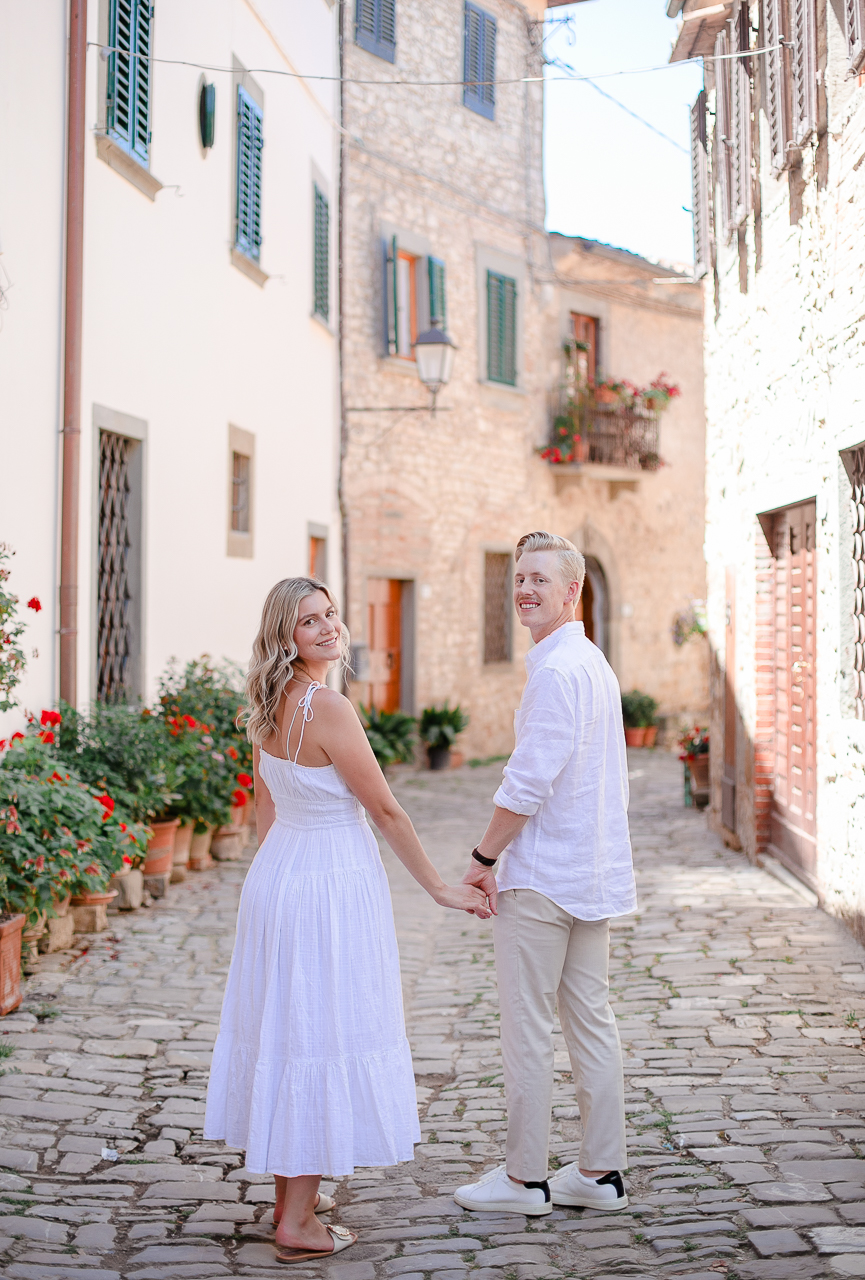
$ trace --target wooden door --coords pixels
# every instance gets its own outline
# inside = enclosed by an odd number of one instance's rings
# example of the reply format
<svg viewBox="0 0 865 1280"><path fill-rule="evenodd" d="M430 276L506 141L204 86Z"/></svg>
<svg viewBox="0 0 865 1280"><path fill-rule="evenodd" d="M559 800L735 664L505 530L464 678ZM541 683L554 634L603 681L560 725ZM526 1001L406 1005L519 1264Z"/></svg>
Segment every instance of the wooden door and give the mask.
<svg viewBox="0 0 865 1280"><path fill-rule="evenodd" d="M370 578L367 583L370 699L372 706L381 711L393 712L400 709L401 671L401 581L383 578Z"/></svg>
<svg viewBox="0 0 865 1280"><path fill-rule="evenodd" d="M777 513L774 518L775 590L775 757L770 850L795 872L814 882L816 869L816 703L816 560L815 551L816 505L812 500Z"/></svg>
<svg viewBox="0 0 865 1280"><path fill-rule="evenodd" d="M592 643L597 643L595 635L595 606L593 584L587 571L580 597L578 601L575 613L576 618L583 621L586 636Z"/></svg>

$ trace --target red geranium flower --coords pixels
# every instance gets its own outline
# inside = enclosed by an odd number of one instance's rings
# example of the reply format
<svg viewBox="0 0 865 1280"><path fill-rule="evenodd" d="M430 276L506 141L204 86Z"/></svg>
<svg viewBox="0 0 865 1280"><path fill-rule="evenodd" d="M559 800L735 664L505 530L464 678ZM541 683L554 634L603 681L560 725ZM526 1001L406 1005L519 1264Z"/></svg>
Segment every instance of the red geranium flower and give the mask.
<svg viewBox="0 0 865 1280"><path fill-rule="evenodd" d="M41 873L44 869L45 864L45 860L44 855L39 855L35 861L35 869Z"/></svg>
<svg viewBox="0 0 865 1280"><path fill-rule="evenodd" d="M239 754L237 750L233 746L229 746L226 750L226 755L233 760L237 760L239 758Z"/></svg>
<svg viewBox="0 0 865 1280"><path fill-rule="evenodd" d="M182 718L185 723L190 730L197 728L197 722L192 716L188 715L184 715Z"/></svg>
<svg viewBox="0 0 865 1280"><path fill-rule="evenodd" d="M127 830L127 824L122 822L118 825L120 826L120 830L125 833Z"/></svg>
<svg viewBox="0 0 865 1280"><path fill-rule="evenodd" d="M49 726L54 727L58 726L61 722L61 716L59 712L45 709L41 712L40 722L43 727Z"/></svg>
<svg viewBox="0 0 865 1280"><path fill-rule="evenodd" d="M42 607L38 597L33 596L27 603L27 607L37 612L41 611Z"/></svg>
<svg viewBox="0 0 865 1280"><path fill-rule="evenodd" d="M253 785L253 779L246 773L239 773L237 779L238 784L243 787L248 788Z"/></svg>
<svg viewBox="0 0 865 1280"><path fill-rule="evenodd" d="M7 744L6 740L2 739L1 741L0 739L0 751L4 750L6 748Z"/></svg>
<svg viewBox="0 0 865 1280"><path fill-rule="evenodd" d="M244 805L247 803L247 795L245 791L238 789L236 789L233 794L233 803L236 808Z"/></svg>
<svg viewBox="0 0 865 1280"><path fill-rule="evenodd" d="M122 862L126 865L132 865L132 858L127 855L123 855Z"/></svg>
<svg viewBox="0 0 865 1280"><path fill-rule="evenodd" d="M55 737L54 733L49 730L42 730L38 735L39 740L49 745L54 743Z"/></svg>
<svg viewBox="0 0 865 1280"><path fill-rule="evenodd" d="M15 732L17 733L13 734L10 740L10 744L20 740L24 740L24 734L20 732Z"/></svg>
<svg viewBox="0 0 865 1280"><path fill-rule="evenodd" d="M107 820L114 810L115 804L114 800L106 794L102 795L98 795L94 797L103 807L105 811L103 815L103 821Z"/></svg>

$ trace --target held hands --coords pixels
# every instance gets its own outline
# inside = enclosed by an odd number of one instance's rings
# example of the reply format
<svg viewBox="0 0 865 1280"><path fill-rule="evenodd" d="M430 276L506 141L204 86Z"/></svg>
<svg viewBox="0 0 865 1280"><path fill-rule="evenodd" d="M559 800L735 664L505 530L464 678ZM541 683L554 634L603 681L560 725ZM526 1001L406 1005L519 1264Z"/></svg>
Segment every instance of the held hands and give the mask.
<svg viewBox="0 0 865 1280"><path fill-rule="evenodd" d="M445 885L433 895L436 902L442 906L465 911L470 914L475 914L481 919L488 919L491 914L495 914L494 904L488 904L487 894L480 889L469 884L464 883L456 886Z"/></svg>
<svg viewBox="0 0 865 1280"><path fill-rule="evenodd" d="M473 860L462 880L463 885L476 887L483 893L492 913L497 915L497 883L493 868L488 868Z"/></svg>

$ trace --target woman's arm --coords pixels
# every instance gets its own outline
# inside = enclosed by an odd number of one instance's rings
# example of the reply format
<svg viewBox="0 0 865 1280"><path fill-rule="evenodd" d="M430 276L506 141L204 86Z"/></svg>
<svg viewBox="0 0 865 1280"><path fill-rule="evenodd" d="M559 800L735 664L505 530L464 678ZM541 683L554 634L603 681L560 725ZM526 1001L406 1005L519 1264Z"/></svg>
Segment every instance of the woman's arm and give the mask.
<svg viewBox="0 0 865 1280"><path fill-rule="evenodd" d="M255 813L258 843L260 848L275 819L275 806L270 793L259 772L260 747L253 745L253 760L255 807Z"/></svg>
<svg viewBox="0 0 865 1280"><path fill-rule="evenodd" d="M410 819L394 797L376 760L354 708L342 695L323 689L316 694L315 715L319 722L318 741L350 789L364 807L398 858L417 882L428 892L439 905L461 909L485 919L492 913L485 895L477 888L467 885L447 886L425 852Z"/></svg>

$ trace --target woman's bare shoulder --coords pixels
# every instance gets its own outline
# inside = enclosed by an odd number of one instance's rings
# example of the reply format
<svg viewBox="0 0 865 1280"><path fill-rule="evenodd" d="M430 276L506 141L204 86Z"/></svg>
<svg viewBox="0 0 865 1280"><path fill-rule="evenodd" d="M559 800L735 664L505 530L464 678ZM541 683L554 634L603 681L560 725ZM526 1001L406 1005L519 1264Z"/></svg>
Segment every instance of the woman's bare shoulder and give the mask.
<svg viewBox="0 0 865 1280"><path fill-rule="evenodd" d="M347 697L337 691L322 686L316 691L313 701L313 709L315 714L320 714L325 722L334 723L357 720L357 714L353 705Z"/></svg>

